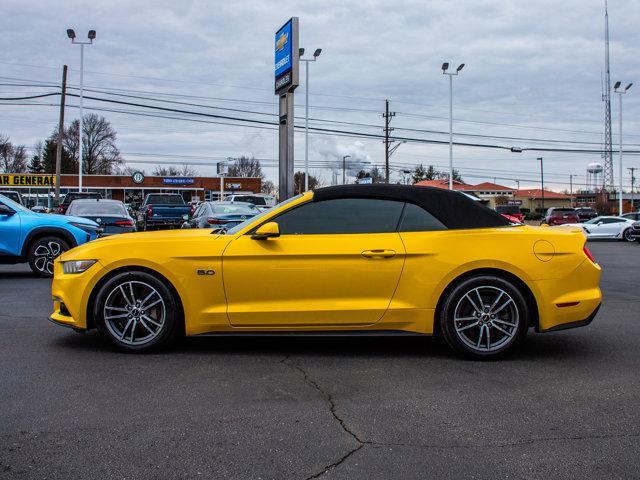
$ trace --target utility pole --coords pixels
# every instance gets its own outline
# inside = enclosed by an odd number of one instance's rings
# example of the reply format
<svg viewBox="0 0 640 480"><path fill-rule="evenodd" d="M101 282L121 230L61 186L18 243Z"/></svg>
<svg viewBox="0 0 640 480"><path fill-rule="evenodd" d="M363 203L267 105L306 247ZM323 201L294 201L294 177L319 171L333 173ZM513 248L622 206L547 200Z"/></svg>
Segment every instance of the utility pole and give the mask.
<svg viewBox="0 0 640 480"><path fill-rule="evenodd" d="M573 205L573 194L572 179L574 175L572 174L570 174L570 202L572 207Z"/></svg>
<svg viewBox="0 0 640 480"><path fill-rule="evenodd" d="M385 122L384 132L385 138L384 137L385 151L385 180L388 184L390 180L390 175L389 160L390 156L389 145L393 140L389 140L389 133L394 129L389 127L391 119L395 116L395 112L389 112L389 102L388 98L385 102L385 112L383 115Z"/></svg>
<svg viewBox="0 0 640 480"><path fill-rule="evenodd" d="M56 154L55 173L56 177L55 190L55 199L56 205L59 205L60 189L61 157L62 159L62 147L64 131L64 117L66 94L67 65L64 65L63 68L59 115L58 138L56 150Z"/></svg>
<svg viewBox="0 0 640 480"><path fill-rule="evenodd" d="M543 211L543 216L544 214L544 198L545 200L544 193L544 184L543 163L543 157L539 157L536 159L540 161L541 182L541 188L542 186L541 193L541 207Z"/></svg>
<svg viewBox="0 0 640 480"><path fill-rule="evenodd" d="M637 168L638 167L630 167L626 168L631 172L631 202L632 212L633 212L635 207L634 204L634 188L635 178L634 173Z"/></svg>

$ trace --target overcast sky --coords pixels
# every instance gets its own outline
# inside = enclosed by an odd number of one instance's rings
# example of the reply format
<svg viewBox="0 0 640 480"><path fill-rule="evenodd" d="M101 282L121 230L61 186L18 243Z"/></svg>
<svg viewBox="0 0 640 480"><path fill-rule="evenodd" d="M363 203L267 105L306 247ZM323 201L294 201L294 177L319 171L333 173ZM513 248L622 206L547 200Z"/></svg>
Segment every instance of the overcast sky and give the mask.
<svg viewBox="0 0 640 480"><path fill-rule="evenodd" d="M69 83L79 85L79 46L72 46L64 31L71 26L82 39L90 28L98 31L95 44L85 49L85 87L131 91L127 93L267 114L173 105L188 110L272 121L278 108L273 91L273 42L275 30L291 16L300 17L300 45L309 51L324 49L317 62L311 65L310 114L311 118L380 126L376 127L312 121L311 126L381 134L385 98L390 99L396 136L448 140L446 135L403 130L399 128L448 131L448 82L439 69L443 61L467 64L459 77L454 78L454 131L461 133L546 140L542 142L457 136L457 140L508 146L555 146L570 149L570 143L551 143L547 140L573 141L578 149L600 148L603 137L603 104L601 100L601 76L604 63L604 3L588 0L357 1L166 1L4 1L0 18L0 64L2 83L59 82L63 63L70 66ZM201 173L212 174L215 168L200 165L245 154L262 159L268 177L276 179L277 131L266 125L259 128L102 112L118 131L118 144L128 165L151 171L153 161L194 164ZM638 81L624 100L624 141L640 151L640 66L638 60L640 6L636 0L613 0L609 2L612 80ZM537 186L539 166L536 152L514 153L490 149L454 147L454 162L468 183L496 180L505 185ZM341 173L341 155L351 155L354 162L383 167L384 151L381 140L310 134L311 170L331 184L333 170ZM30 146L49 135L57 123L56 96L32 101L48 105L0 105L0 130L18 144ZM570 174L575 174L574 184L585 183L585 166L601 156L581 153L545 153L545 178L553 189L567 188ZM400 179L400 170L421 163L447 168L448 146L405 143L393 154L394 179ZM52 88L1 86L2 97L49 92ZM127 109L138 113L169 114L87 100L86 107ZM304 168L304 134L296 133L296 169ZM304 116L304 82L296 92L296 117ZM614 142L618 140L618 95L612 99ZM77 118L77 101L71 98L66 119ZM640 166L640 156L626 156L624 166ZM148 100L128 100L158 105Z"/></svg>

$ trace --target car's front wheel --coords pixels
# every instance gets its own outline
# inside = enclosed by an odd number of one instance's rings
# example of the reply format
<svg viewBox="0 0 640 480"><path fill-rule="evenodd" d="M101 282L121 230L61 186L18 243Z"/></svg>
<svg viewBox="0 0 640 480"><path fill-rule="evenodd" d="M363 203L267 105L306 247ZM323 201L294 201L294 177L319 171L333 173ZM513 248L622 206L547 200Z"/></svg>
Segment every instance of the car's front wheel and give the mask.
<svg viewBox="0 0 640 480"><path fill-rule="evenodd" d="M51 236L47 236L37 240L30 246L28 254L28 262L32 271L39 276L44 277L53 277L54 261L57 257L70 248L68 242L59 237Z"/></svg>
<svg viewBox="0 0 640 480"><path fill-rule="evenodd" d="M96 298L94 316L98 330L120 349L132 352L145 352L159 349L168 345L177 337L181 320L180 309L174 293L160 279L146 272L140 271L129 271L118 274L106 282L100 289Z"/></svg>
<svg viewBox="0 0 640 480"><path fill-rule="evenodd" d="M440 331L448 344L455 350L468 356L479 359L495 358L504 354L515 346L526 336L530 315L526 300L518 287L510 281L500 277L491 275L483 275L468 278L457 285L447 294L440 313Z"/></svg>

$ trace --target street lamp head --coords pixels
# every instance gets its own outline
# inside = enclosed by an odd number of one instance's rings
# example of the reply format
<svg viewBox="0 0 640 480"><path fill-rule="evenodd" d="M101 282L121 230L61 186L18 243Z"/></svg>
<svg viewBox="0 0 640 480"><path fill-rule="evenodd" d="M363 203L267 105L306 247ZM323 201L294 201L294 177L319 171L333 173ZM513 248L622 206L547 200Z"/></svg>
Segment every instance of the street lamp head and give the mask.
<svg viewBox="0 0 640 480"><path fill-rule="evenodd" d="M305 48L299 48L299 56L301 57L303 56L305 52Z"/></svg>
<svg viewBox="0 0 640 480"><path fill-rule="evenodd" d="M323 49L320 48L316 49L313 55L313 56L317 58L321 54L322 50Z"/></svg>
<svg viewBox="0 0 640 480"><path fill-rule="evenodd" d="M88 39L92 41L96 38L96 31L94 30L90 30L88 33Z"/></svg>
<svg viewBox="0 0 640 480"><path fill-rule="evenodd" d="M449 68L449 64L448 62L444 62L442 65L442 71L445 72L447 72L445 71Z"/></svg>
<svg viewBox="0 0 640 480"><path fill-rule="evenodd" d="M68 38L73 39L71 40L75 39L76 36L74 30L72 29L67 29L67 34Z"/></svg>
<svg viewBox="0 0 640 480"><path fill-rule="evenodd" d="M457 68L457 72L459 72L464 68L465 64L464 63L460 64Z"/></svg>
<svg viewBox="0 0 640 480"><path fill-rule="evenodd" d="M634 83L629 83L625 88L625 92L630 89L633 84Z"/></svg>
<svg viewBox="0 0 640 480"><path fill-rule="evenodd" d="M351 158L351 155L345 155L344 154L343 159L350 158Z"/></svg>
<svg viewBox="0 0 640 480"><path fill-rule="evenodd" d="M619 81L615 82L614 86L614 90L616 90L620 87L621 83L622 82Z"/></svg>

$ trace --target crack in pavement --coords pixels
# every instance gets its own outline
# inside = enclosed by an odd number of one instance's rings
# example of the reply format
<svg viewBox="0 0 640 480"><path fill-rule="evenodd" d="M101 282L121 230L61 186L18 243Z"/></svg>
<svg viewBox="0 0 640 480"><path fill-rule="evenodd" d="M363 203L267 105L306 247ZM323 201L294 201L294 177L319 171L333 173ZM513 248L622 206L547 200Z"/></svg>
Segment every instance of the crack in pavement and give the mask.
<svg viewBox="0 0 640 480"><path fill-rule="evenodd" d="M362 439L352 430L351 430L342 417L336 411L337 407L331 394L323 389L316 381L311 378L303 368L296 364L289 361L290 355L287 354L280 362L302 373L305 382L318 391L323 399L327 401L330 407L329 410L334 419L338 422L341 428L353 439L357 442L357 446L335 461L327 465L319 472L305 478L305 480L311 480L319 478L327 472L337 467L348 459L352 455L359 450L366 444L372 443Z"/></svg>
<svg viewBox="0 0 640 480"><path fill-rule="evenodd" d="M377 446L441 449L466 449L505 448L526 445L543 442L576 441L591 440L604 440L624 438L640 438L640 433L561 436L556 436L532 438L509 442L498 442L483 444L458 444L451 445L384 442L362 439L349 427L345 421L337 412L337 406L331 394L325 390L314 380L308 374L302 367L290 361L290 355L286 354L280 362L285 365L300 372L307 384L314 388L329 405L329 412L347 434L357 442L357 446L335 461L327 465L320 471L304 479L313 480L319 478L329 471L337 467L366 445Z"/></svg>

